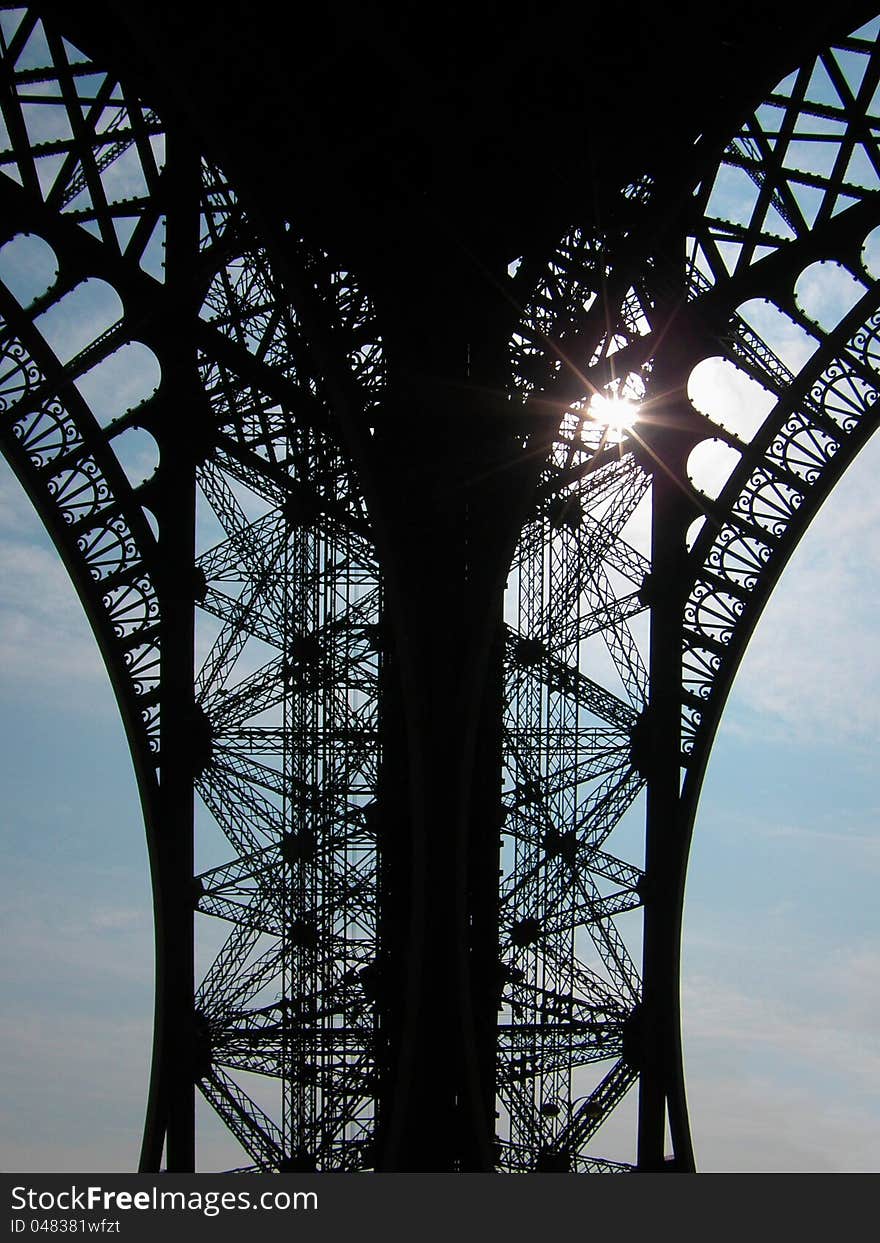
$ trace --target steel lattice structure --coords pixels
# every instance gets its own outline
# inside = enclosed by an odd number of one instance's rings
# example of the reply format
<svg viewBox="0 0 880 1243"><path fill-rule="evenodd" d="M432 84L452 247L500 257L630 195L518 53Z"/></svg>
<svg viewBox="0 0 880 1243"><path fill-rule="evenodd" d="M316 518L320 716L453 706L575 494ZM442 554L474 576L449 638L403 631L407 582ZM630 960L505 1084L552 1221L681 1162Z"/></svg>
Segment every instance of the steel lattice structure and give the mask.
<svg viewBox="0 0 880 1243"><path fill-rule="evenodd" d="M81 49L63 20L31 5L2 10L0 435L4 452L44 521L75 583L111 675L134 759L150 846L157 928L157 1035L141 1168L194 1169L196 1088L242 1146L241 1169L611 1171L693 1168L681 1055L678 966L685 869L702 778L728 690L764 603L812 516L877 425L880 300L868 242L880 223L880 19L842 28L742 107L736 131L702 133L687 156L685 184L645 174L616 186L602 217L572 210L567 229L491 269L443 250L426 292L403 304L285 220L262 220L180 119L164 120L114 68ZM753 395L728 427L693 386L705 365L733 370ZM632 1090L639 1101L629 1160L603 1150L604 1126ZM804 272L846 275L848 298L809 299ZM614 427L596 396L637 402L636 422ZM454 436L431 431L450 402L460 415ZM129 404L121 376L153 375ZM196 839L209 841L210 866L196 864ZM791 331L803 346L794 365L785 351Z"/></svg>

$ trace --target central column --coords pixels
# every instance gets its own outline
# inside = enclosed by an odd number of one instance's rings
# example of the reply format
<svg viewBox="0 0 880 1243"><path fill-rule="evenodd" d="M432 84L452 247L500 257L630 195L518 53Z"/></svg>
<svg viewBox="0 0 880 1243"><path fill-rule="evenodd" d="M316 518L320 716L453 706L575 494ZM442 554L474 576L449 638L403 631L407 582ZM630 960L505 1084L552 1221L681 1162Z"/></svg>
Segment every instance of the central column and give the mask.
<svg viewBox="0 0 880 1243"><path fill-rule="evenodd" d="M387 418L376 434L380 504L389 520L385 578L387 631L380 789L380 1006L381 1038L377 1168L430 1171L491 1169L493 1164L496 1031L499 989L497 933L501 768L503 594L510 553L516 538L516 411L505 395L507 314L490 281L445 255L429 283L400 297L385 339L388 374Z"/></svg>

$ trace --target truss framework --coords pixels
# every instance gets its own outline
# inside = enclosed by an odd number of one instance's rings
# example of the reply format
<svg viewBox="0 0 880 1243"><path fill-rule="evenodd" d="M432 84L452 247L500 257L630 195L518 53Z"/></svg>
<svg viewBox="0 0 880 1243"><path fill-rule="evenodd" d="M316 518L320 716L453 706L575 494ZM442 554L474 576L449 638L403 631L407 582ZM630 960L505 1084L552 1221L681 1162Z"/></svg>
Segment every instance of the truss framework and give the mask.
<svg viewBox="0 0 880 1243"><path fill-rule="evenodd" d="M4 451L48 527L79 591L114 683L138 774L152 856L159 933L157 1039L144 1168L191 1164L193 1084L240 1143L248 1170L382 1168L382 1127L394 1078L387 1042L381 928L389 851L380 798L390 617L374 525L384 498L364 485L375 476L374 427L381 422L388 370L376 310L355 276L292 234L266 244L223 175L31 7L2 10L0 170L7 262L1 273L0 437ZM623 188L615 233L573 227L548 262L526 253L508 270L510 295L523 309L509 346L511 408L557 411L556 430L535 469L510 571L501 642L503 713L499 782L498 1021L493 1036L497 1102L496 1169L594 1172L662 1168L668 1119L678 1169L692 1166L678 1032L677 961L686 856L708 753L737 665L770 590L818 506L876 426L880 301L864 242L880 223L880 57L877 21L823 49L776 87L719 155L707 141L694 153L694 198L669 235L642 247L638 223L663 205L650 178ZM690 376L707 359L723 360L764 390L770 412L734 430L687 399ZM128 409L100 410L93 397L108 365L138 346L156 362L161 380ZM71 351L51 327L100 284L117 292L122 310ZM858 288L847 306L805 308L798 278L819 261L847 271ZM752 304L766 298L812 343L808 362L794 369ZM638 1151L609 1159L602 1127L639 1085ZM695 448L710 442L734 451L737 462L714 493L688 474ZM31 232L50 247L56 270L18 290L14 248ZM633 430L605 428L589 401L599 391L642 403ZM210 866L192 864L193 793L204 811ZM196 988L192 946L218 939L200 927L225 930ZM159 447L160 465L143 484L131 478L146 442ZM646 832L633 834L644 789ZM541 437L523 434L518 450L529 455Z"/></svg>

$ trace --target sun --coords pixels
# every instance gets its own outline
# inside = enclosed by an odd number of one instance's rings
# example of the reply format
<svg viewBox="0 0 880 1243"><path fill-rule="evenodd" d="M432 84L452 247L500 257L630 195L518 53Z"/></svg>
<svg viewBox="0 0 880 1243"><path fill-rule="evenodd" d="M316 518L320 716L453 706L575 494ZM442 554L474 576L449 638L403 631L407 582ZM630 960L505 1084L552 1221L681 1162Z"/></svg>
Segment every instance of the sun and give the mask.
<svg viewBox="0 0 880 1243"><path fill-rule="evenodd" d="M602 429L606 439L616 443L621 442L638 421L640 409L639 403L626 398L596 393L592 396L587 408L587 414L592 423Z"/></svg>

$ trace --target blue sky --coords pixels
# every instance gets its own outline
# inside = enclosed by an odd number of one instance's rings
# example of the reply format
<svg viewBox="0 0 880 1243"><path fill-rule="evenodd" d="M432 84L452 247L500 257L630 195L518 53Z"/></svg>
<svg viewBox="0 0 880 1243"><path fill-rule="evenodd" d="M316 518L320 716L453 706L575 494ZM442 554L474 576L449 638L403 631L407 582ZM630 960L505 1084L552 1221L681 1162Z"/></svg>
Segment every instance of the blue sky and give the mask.
<svg viewBox="0 0 880 1243"><path fill-rule="evenodd" d="M130 1169L135 1159L148 1073L151 1018L152 950L146 852L131 766L110 688L77 600L24 495L4 463L0 502L3 592L0 620L3 821L2 984L6 1001L0 1026L0 1057L4 1066L2 1167L8 1169Z"/></svg>
<svg viewBox="0 0 880 1243"><path fill-rule="evenodd" d="M688 883L683 965L686 1066L696 1143L703 1168L786 1170L871 1170L880 1146L880 1048L876 1042L880 1002L880 949L876 895L880 872L880 843L875 755L880 698L874 646L880 562L880 504L875 483L880 460L880 444L875 440L864 450L820 513L779 583L744 662L715 747L702 800Z"/></svg>

